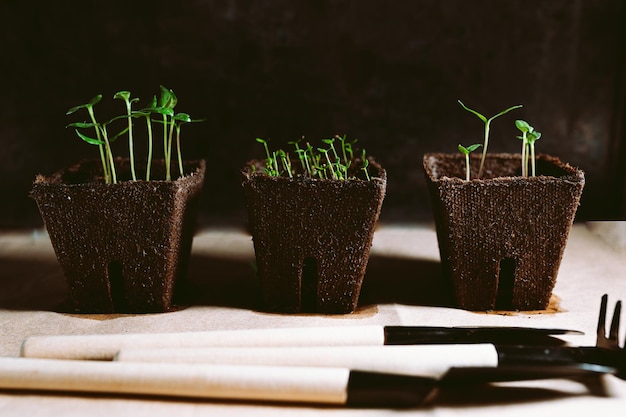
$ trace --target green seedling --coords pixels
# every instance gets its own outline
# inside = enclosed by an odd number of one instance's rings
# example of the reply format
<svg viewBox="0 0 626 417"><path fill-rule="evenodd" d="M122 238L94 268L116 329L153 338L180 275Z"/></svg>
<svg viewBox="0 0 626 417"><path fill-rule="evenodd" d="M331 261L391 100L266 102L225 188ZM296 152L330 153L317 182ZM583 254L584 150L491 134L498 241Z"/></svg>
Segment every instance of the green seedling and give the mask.
<svg viewBox="0 0 626 417"><path fill-rule="evenodd" d="M153 139L152 122L158 122L163 124L164 151L166 170L166 180L171 180L171 170L172 148L175 130L180 175L184 176L181 147L181 126L187 123L198 122L203 120L192 120L188 114L184 113L175 114L173 110L178 100L172 91L160 85L161 93L159 101L155 95L150 105L139 111L132 111L132 103L137 102L139 98L132 98L129 91L119 91L112 98L124 100L126 107L126 114L115 117L104 123L98 123L95 116L94 106L102 99L102 95L95 96L90 102L69 109L66 114L70 115L83 108L87 110L90 118L90 122L83 122L71 123L67 127L74 127L77 135L86 142L99 146L104 178L106 183L117 183L117 176L115 170L113 154L111 148L111 143L124 134L128 133L131 174L133 180L137 180L135 165L133 119L143 117L146 121L148 140L148 155L146 167L146 180L150 181L150 171L153 154ZM122 119L127 119L127 127L115 135L109 135L108 126L113 122ZM95 132L95 138L86 135L77 129L93 128ZM161 115L161 120L153 120L151 115Z"/></svg>
<svg viewBox="0 0 626 417"><path fill-rule="evenodd" d="M325 169L329 170L331 175L332 180L333 179L338 179L338 175L337 177L334 167L333 169L333 164L330 159L329 154L330 149L318 148L318 152L323 155L327 162L327 164L325 167Z"/></svg>
<svg viewBox="0 0 626 417"><path fill-rule="evenodd" d="M152 122L151 115L156 112L157 104L157 99L154 95L151 104L147 107L138 111L133 112L133 117L144 117L146 122L147 133L148 141L148 150L146 170L146 181L150 180L151 167L153 152L153 143Z"/></svg>
<svg viewBox="0 0 626 417"><path fill-rule="evenodd" d="M184 175L183 162L182 152L181 147L181 128L183 124L201 122L206 119L193 120L188 113L177 113L173 118L172 123L175 128L176 132L176 143L180 177Z"/></svg>
<svg viewBox="0 0 626 417"><path fill-rule="evenodd" d="M362 153L361 157L362 161L362 169L368 181L370 180L370 177L368 171L369 161L367 157L366 158L366 153L365 149L362 149Z"/></svg>
<svg viewBox="0 0 626 417"><path fill-rule="evenodd" d="M76 106L67 111L65 115L70 115L83 108L87 110L90 118L91 122L78 122L69 124L68 127L74 127L76 133L81 139L90 144L98 145L103 169L103 173L106 183L117 183L117 177L115 169L113 157L110 144L115 139L123 132L110 139L107 133L106 125L115 119L105 124L98 123L95 116L94 107L102 99L102 95L98 94L88 103ZM82 128L94 128L96 134L96 138L89 137L78 130Z"/></svg>
<svg viewBox="0 0 626 417"><path fill-rule="evenodd" d="M459 99L458 102L462 108L478 117L484 124L484 136L483 151L480 165L478 173L478 177L481 178L488 146L490 126L491 122L498 117L503 115L515 109L523 107L522 105L518 105L510 107L500 112L489 118L474 110L469 108L463 104Z"/></svg>
<svg viewBox="0 0 626 417"><path fill-rule="evenodd" d="M73 107L66 112L66 115L70 115L83 108L87 110L90 117L91 123L81 122L72 123L66 127L74 127L76 133L81 139L90 144L98 145L102 165L104 178L106 183L111 183L111 175L109 165L109 156L106 151L104 142L101 138L99 129L95 126L98 126L93 108L102 98L101 93L87 103ZM97 138L93 139L82 134L77 130L80 128L89 128L94 127Z"/></svg>
<svg viewBox="0 0 626 417"><path fill-rule="evenodd" d="M289 142L294 148L300 164L292 165L289 153L282 150L271 152L267 141L261 138L256 138L257 142L263 145L266 157L265 166L263 172L269 176L279 176L283 175L293 178L300 175L309 178L342 180L355 179L354 173L351 177L349 168L353 165L353 157L352 142L347 142L345 134L342 138L337 135L330 139L325 139L321 141L329 146L325 148L314 148L310 143L306 142L306 147L300 146L301 140ZM362 170L367 180L371 179L368 172L369 161L363 152L362 161ZM341 144L341 156L335 144L337 139Z"/></svg>
<svg viewBox="0 0 626 417"><path fill-rule="evenodd" d="M517 137L522 140L521 160L522 170L522 176L528 177L528 166L530 160L531 170L531 175L534 177L536 173L535 170L535 151L534 142L541 137L541 133L537 131L524 120L516 120L515 123L516 127L522 132L522 136Z"/></svg>
<svg viewBox="0 0 626 417"><path fill-rule="evenodd" d="M171 170L170 166L171 162L171 154L173 137L174 125L173 119L174 117L174 109L178 101L177 97L172 90L160 85L161 94L158 103L158 107L154 110L162 116L165 163L166 167L166 180L171 180Z"/></svg>
<svg viewBox="0 0 626 417"><path fill-rule="evenodd" d="M459 144L458 146L458 150L465 156L466 168L466 181L470 181L470 153L474 151L479 147L483 145L479 144L473 144L468 146L467 148Z"/></svg>
<svg viewBox="0 0 626 417"><path fill-rule="evenodd" d="M287 172L289 177L293 179L293 175L291 167L291 163L289 157L289 155L283 150L278 150L277 154L281 161L284 171L285 172Z"/></svg>
<svg viewBox="0 0 626 417"><path fill-rule="evenodd" d="M331 138L329 139L322 139L322 142L327 144L330 146L329 150L332 151L335 160L339 159L338 155L334 146L335 138Z"/></svg>
<svg viewBox="0 0 626 417"><path fill-rule="evenodd" d="M307 166L306 153L300 148L299 144L300 140L296 141L292 141L288 142L288 144L293 145L295 149L295 152L299 159L303 170L305 171L307 170Z"/></svg>
<svg viewBox="0 0 626 417"><path fill-rule="evenodd" d="M270 176L279 176L279 171L276 162L275 153L270 153L269 147L267 141L261 138L257 138L255 140L263 145L266 153L266 162L265 173Z"/></svg>
<svg viewBox="0 0 626 417"><path fill-rule="evenodd" d="M127 112L128 124L128 132L129 152L129 156L131 167L131 173L132 179L136 181L137 179L135 168L134 148L133 143L133 133L132 126L133 128L132 117L132 103L140 99L136 98L130 99L131 95L130 91L120 91L115 94L113 98L116 99L122 99L125 103Z"/></svg>

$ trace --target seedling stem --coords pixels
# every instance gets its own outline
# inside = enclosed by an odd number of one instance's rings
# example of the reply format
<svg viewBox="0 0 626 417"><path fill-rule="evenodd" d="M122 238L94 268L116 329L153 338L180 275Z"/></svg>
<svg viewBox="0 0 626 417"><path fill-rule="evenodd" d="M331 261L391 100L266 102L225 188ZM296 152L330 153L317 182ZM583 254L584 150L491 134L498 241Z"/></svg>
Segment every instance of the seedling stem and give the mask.
<svg viewBox="0 0 626 417"><path fill-rule="evenodd" d="M466 181L470 181L470 174L471 170L470 163L470 153L477 149L479 147L483 145L479 144L473 144L467 147L467 148L459 144L458 146L458 150L465 156L466 166Z"/></svg>
<svg viewBox="0 0 626 417"><path fill-rule="evenodd" d="M485 160L488 146L490 126L491 122L498 117L503 115L507 113L512 110L523 107L522 105L518 105L510 107L504 110L489 118L486 117L480 113L467 107L458 99L458 103L467 111L473 114L477 117L484 122L484 138L483 151L480 165L478 173L479 179L482 175Z"/></svg>

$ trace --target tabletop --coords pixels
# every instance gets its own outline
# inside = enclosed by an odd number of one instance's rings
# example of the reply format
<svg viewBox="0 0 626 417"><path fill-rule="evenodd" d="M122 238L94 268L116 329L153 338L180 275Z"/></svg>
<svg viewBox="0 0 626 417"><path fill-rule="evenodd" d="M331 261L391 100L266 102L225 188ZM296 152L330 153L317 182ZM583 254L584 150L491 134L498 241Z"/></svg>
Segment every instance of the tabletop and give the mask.
<svg viewBox="0 0 626 417"><path fill-rule="evenodd" d="M370 325L443 326L512 326L573 329L583 331L583 335L560 336L568 343L579 346L595 345L595 333L601 296L608 293L610 313L616 300L626 299L626 222L575 223L569 237L550 305L547 310L527 312L471 312L456 308L441 278L441 267L435 230L432 224L382 224L377 228L357 311L347 315L276 314L263 311L259 298L259 286L253 270L254 250L250 235L243 229L223 227L205 228L195 235L190 262L187 287L177 296L177 306L171 312L156 314L85 315L73 313L67 299L67 287L45 230L1 232L0 240L0 356L19 356L21 343L27 337L39 335L61 335L180 332L214 330ZM443 390L427 405L410 409L393 410L393 414L451 416L530 415L537 415L613 411L626 408L626 382L610 375L583 381L561 379L501 383ZM90 394L51 393L1 390L0 395L0 416L65 416L104 415L129 416L148 415L152 417L176 415L267 416L366 416L389 415L390 409L355 409L304 404L286 404Z"/></svg>

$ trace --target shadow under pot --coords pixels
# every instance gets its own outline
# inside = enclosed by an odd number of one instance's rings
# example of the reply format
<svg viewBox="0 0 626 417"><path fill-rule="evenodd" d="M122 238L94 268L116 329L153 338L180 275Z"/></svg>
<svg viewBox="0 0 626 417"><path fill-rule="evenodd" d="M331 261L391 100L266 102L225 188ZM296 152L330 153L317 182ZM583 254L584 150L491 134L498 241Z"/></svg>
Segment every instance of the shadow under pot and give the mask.
<svg viewBox="0 0 626 417"><path fill-rule="evenodd" d="M205 169L205 161L187 161L184 165L185 176L172 181L152 180L128 181L129 174L128 159L117 158L115 162L118 177L125 179L115 184L105 184L101 179L102 172L100 160L86 160L49 176L37 175L30 195L37 203L57 257L69 285L70 297L77 313L143 313L168 311L172 306L176 281L185 276L196 224L196 202L203 185ZM152 178L164 178L164 160L159 160L152 163Z"/></svg>
<svg viewBox="0 0 626 417"><path fill-rule="evenodd" d="M521 155L507 154L488 154L485 162L484 175L479 179L465 180L465 156L460 154L429 153L424 156L423 165L431 198L443 271L447 279L451 280L458 306L468 310L542 310L548 307L570 230L572 226L585 182L583 171L561 162L558 158L539 154L536 161L537 173L535 177L521 177ZM476 176L481 157L472 155L471 163L472 179Z"/></svg>
<svg viewBox="0 0 626 417"><path fill-rule="evenodd" d="M341 314L353 312L356 308L369 257L375 227L378 220L386 190L386 172L379 164L370 160L370 168L374 173L370 180L352 179L348 180L316 179L300 176L292 178L284 177L271 177L263 173L261 161L252 161L242 172L244 176L243 187L247 205L250 229L253 239L256 257L257 272L261 282L262 301L265 309L272 312Z"/></svg>

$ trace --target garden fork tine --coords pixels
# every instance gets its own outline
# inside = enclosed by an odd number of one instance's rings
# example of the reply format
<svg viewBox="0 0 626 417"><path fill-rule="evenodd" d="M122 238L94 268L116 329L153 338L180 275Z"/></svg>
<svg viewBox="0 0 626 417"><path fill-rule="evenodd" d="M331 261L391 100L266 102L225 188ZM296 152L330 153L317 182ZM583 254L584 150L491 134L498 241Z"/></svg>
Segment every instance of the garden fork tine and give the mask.
<svg viewBox="0 0 626 417"><path fill-rule="evenodd" d="M606 315L607 311L608 295L604 294L602 298L597 330L596 347L604 348L604 349L616 351L621 349L619 345L619 329L621 310L621 300L616 303L612 319L608 339L606 335Z"/></svg>

